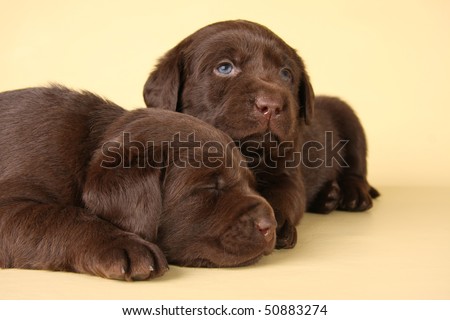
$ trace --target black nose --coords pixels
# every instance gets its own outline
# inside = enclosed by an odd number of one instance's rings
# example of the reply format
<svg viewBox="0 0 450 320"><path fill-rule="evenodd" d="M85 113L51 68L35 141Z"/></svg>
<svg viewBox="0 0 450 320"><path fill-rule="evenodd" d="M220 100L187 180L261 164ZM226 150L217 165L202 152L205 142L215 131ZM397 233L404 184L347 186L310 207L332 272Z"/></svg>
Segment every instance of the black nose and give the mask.
<svg viewBox="0 0 450 320"><path fill-rule="evenodd" d="M264 96L260 96L255 99L255 104L257 111L263 114L265 118L269 120L273 116L279 115L281 113L282 109L282 102L281 98L277 97Z"/></svg>

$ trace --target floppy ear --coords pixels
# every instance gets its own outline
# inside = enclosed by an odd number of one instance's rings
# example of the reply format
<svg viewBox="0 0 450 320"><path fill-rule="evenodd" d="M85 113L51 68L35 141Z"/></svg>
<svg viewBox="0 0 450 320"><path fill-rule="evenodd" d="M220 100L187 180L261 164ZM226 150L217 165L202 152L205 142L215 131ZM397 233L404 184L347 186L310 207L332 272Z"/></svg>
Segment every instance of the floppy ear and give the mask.
<svg viewBox="0 0 450 320"><path fill-rule="evenodd" d="M174 111L181 111L180 97L183 89L183 76L185 64L184 52L190 41L186 39L168 52L160 59L155 69L151 73L144 86L144 100L148 108L151 107L161 108Z"/></svg>
<svg viewBox="0 0 450 320"><path fill-rule="evenodd" d="M87 209L94 214L110 222L126 231L134 233L151 242L156 241L159 221L162 209L162 199L160 181L163 170L163 164L159 168L149 165L149 162L157 159L151 159L153 153L161 155L161 151L150 150L142 143L135 141L126 143L123 136L107 142L95 152L88 168L87 175L83 191L83 200Z"/></svg>
<svg viewBox="0 0 450 320"><path fill-rule="evenodd" d="M314 99L315 97L313 89L309 79L309 77L306 71L303 71L302 80L301 78L299 89L300 114L300 115L308 126L311 122L314 114ZM303 70L305 70L304 68L303 66Z"/></svg>

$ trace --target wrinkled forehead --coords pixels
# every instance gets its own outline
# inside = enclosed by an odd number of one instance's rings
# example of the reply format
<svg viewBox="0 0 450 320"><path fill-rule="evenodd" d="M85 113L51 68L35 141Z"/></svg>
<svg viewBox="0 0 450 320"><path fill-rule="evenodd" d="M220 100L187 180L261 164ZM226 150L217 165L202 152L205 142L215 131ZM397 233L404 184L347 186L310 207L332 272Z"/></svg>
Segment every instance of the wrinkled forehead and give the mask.
<svg viewBox="0 0 450 320"><path fill-rule="evenodd" d="M199 168L212 169L232 168L237 172L248 170L245 160L238 147L233 140L221 132L217 132L217 135L210 134L208 138L203 137L200 135L191 134L185 137L183 136L179 139L171 141L170 148L171 157L175 161L179 160L186 161L191 165Z"/></svg>
<svg viewBox="0 0 450 320"><path fill-rule="evenodd" d="M172 160L171 165L173 168L168 171L176 172L176 177L178 178L189 180L191 184L195 185L207 183L213 183L218 179L225 179L227 184L235 184L241 182L246 182L250 185L254 185L254 177L239 149L232 141L228 142L223 140L219 141L214 141L203 141L198 146L186 148L181 148L171 155Z"/></svg>

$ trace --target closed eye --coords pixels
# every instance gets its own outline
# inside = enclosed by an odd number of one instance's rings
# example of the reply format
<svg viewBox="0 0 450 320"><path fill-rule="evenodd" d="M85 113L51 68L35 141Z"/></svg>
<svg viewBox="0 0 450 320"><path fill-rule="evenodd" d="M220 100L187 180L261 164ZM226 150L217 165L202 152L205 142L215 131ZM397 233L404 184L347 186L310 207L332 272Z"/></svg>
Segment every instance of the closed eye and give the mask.
<svg viewBox="0 0 450 320"><path fill-rule="evenodd" d="M218 176L219 177L214 177L214 181L211 181L211 183L201 186L199 189L210 192L212 192L216 195L219 195L225 191L232 187L232 185L226 184L222 177Z"/></svg>

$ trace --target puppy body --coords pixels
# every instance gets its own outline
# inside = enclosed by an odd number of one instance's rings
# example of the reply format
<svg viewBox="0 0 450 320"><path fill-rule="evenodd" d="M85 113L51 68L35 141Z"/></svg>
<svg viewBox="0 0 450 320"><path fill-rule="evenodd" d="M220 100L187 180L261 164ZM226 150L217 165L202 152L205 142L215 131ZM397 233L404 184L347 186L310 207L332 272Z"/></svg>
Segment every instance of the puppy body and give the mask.
<svg viewBox="0 0 450 320"><path fill-rule="evenodd" d="M150 75L144 87L144 96L147 106L175 110L195 116L211 124L229 134L241 148L242 153L259 164L252 167L257 177L259 193L266 197L274 209L278 221L277 248L290 248L296 244L296 225L300 220L305 209L325 213L337 208L347 210L366 210L372 206L371 198L377 196L377 192L366 182L366 146L364 133L358 119L348 105L336 98L322 97L315 98L303 61L294 50L267 28L251 22L238 20L221 22L204 27L182 41L162 58L156 68ZM332 132L334 141L349 140L341 154L350 167L344 168L343 163L328 165L326 150L317 146L326 144L326 132ZM318 167L311 160L324 160L324 165ZM285 148L267 148L275 142ZM292 161L298 153L302 153L300 161ZM260 161L269 157L271 161ZM289 149L285 143L290 143Z"/></svg>
<svg viewBox="0 0 450 320"><path fill-rule="evenodd" d="M269 204L252 189L253 177L249 169L241 165L242 159L236 148L225 147L233 144L227 135L190 116L181 117L169 111L144 109L129 112L90 93L78 93L62 87L20 89L0 94L0 247L0 267L60 270L87 273L115 279L138 280L161 276L167 269L167 262L190 266L236 266L252 263L272 250L275 240L275 220ZM195 147L203 142L215 142L214 146L225 146L214 153L215 165L207 166L197 159L209 155L204 149Z"/></svg>
<svg viewBox="0 0 450 320"><path fill-rule="evenodd" d="M310 126L306 126L302 132L303 152L302 172L306 187L307 205L308 210L319 213L327 213L336 209L350 211L363 211L369 209L372 205L372 199L379 196L377 190L370 186L366 178L367 174L366 158L367 152L367 146L363 128L358 118L349 105L336 97L318 96L315 100L315 115L316 119Z"/></svg>

